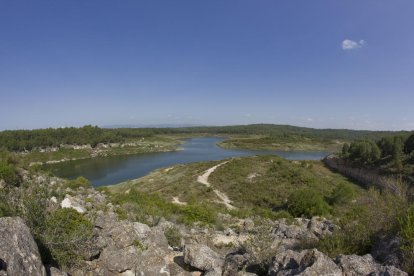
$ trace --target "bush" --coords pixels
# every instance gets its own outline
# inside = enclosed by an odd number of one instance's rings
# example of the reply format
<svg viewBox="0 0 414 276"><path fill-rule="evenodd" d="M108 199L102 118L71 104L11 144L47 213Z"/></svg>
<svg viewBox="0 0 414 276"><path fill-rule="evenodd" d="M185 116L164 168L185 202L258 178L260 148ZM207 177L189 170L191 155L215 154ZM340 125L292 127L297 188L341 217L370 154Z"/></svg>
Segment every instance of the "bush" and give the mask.
<svg viewBox="0 0 414 276"><path fill-rule="evenodd" d="M312 189L300 189L302 190L297 190L290 195L288 201L288 209L289 213L296 217L305 216L309 218L320 215L324 215L330 212L330 207L326 201L325 201L323 196L318 192Z"/></svg>
<svg viewBox="0 0 414 276"><path fill-rule="evenodd" d="M16 186L19 184L19 179L16 167L12 164L4 162L0 162L0 179L4 180L7 184L11 185Z"/></svg>
<svg viewBox="0 0 414 276"><path fill-rule="evenodd" d="M0 218L3 217L10 216L12 215L12 211L9 206L5 203L4 202L0 202Z"/></svg>
<svg viewBox="0 0 414 276"><path fill-rule="evenodd" d="M413 273L414 271L414 213L414 205L412 205L407 211L404 215L399 218L399 234L402 239L402 243L401 248L403 252L403 266L406 271Z"/></svg>
<svg viewBox="0 0 414 276"><path fill-rule="evenodd" d="M59 209L51 213L46 219L42 236L42 244L48 248L53 259L52 262L56 264L60 267L73 267L80 261L82 253L88 248L88 244L92 235L92 224L80 214L72 208L62 208L64 209Z"/></svg>
<svg viewBox="0 0 414 276"><path fill-rule="evenodd" d="M333 191L330 200L332 204L345 204L349 202L353 199L354 195L354 191L352 187L343 183L340 183Z"/></svg>
<svg viewBox="0 0 414 276"><path fill-rule="evenodd" d="M182 208L181 213L182 217L180 218L181 222L185 224L190 225L195 224L193 223L198 222L202 224L214 224L216 221L216 212L211 208L204 205L192 204L186 206Z"/></svg>
<svg viewBox="0 0 414 276"><path fill-rule="evenodd" d="M77 178L73 180L69 180L67 183L67 187L71 189L77 189L81 187L85 188L90 188L91 186L89 180L83 177L77 177Z"/></svg>
<svg viewBox="0 0 414 276"><path fill-rule="evenodd" d="M181 238L182 238L181 234L177 228L173 226L169 226L164 232L164 234L170 246L180 248L181 246Z"/></svg>

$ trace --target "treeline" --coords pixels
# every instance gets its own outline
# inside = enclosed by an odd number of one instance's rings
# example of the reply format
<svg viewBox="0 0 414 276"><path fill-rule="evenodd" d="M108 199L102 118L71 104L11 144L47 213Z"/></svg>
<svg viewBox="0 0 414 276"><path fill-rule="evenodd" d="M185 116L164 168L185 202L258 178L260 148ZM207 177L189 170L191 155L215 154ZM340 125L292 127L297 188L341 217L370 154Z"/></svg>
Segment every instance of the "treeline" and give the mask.
<svg viewBox="0 0 414 276"><path fill-rule="evenodd" d="M387 164L391 168L398 172L402 171L405 165L409 165L414 160L414 134L409 135L398 135L383 137L376 141L367 139L357 140L349 144L345 143L342 149L342 157L361 164L368 165L381 165Z"/></svg>
<svg viewBox="0 0 414 276"><path fill-rule="evenodd" d="M122 137L116 133L93 126L88 125L80 128L71 127L67 128L28 130L4 131L0 133L0 148L12 151L18 151L31 150L37 148L41 148L58 146L62 144L81 145L89 144L95 146L99 143L105 143L118 142L122 140Z"/></svg>
<svg viewBox="0 0 414 276"><path fill-rule="evenodd" d="M295 136L297 137L332 140L336 139L343 140L352 140L364 138L365 139L376 139L383 136L389 136L396 135L397 132L387 131L350 130L346 129L319 129L300 127L285 125L263 124L253 124L251 125L241 125L217 127L193 127L169 129L174 132L185 133L195 133L218 134L226 134L230 135L235 134L246 135L250 135L254 134L259 135L263 135L275 137L290 137ZM398 134L407 134L407 132L398 132Z"/></svg>
<svg viewBox="0 0 414 276"><path fill-rule="evenodd" d="M21 151L49 147L58 146L62 144L81 145L89 144L93 147L100 143L107 143L122 142L126 140L165 134L189 134L224 135L262 135L274 138L306 138L320 140L334 140L375 139L382 136L389 137L398 134L407 136L407 132L368 131L364 131L340 129L316 129L283 125L261 124L255 124L253 125L223 126L221 127L197 127L175 128L127 128L105 129L90 125L79 128L69 127L67 128L27 130L4 131L0 132L0 149L4 149L12 151Z"/></svg>

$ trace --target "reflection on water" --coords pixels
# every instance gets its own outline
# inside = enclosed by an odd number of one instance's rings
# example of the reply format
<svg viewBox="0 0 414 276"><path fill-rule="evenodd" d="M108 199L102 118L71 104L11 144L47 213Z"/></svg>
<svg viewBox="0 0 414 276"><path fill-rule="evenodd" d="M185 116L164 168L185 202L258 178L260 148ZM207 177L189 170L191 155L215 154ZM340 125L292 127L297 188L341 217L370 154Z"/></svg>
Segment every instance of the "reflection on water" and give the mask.
<svg viewBox="0 0 414 276"><path fill-rule="evenodd" d="M219 160L232 157L259 155L277 155L290 160L320 160L328 154L327 152L289 152L266 150L248 150L224 149L215 145L224 139L220 138L193 138L187 140L182 146L182 150L173 152L155 153L150 153L131 155L96 158L64 162L47 166L51 171L58 176L72 179L81 176L88 178L94 186L115 184L124 181L141 177L158 168L171 166L177 164L205 161Z"/></svg>

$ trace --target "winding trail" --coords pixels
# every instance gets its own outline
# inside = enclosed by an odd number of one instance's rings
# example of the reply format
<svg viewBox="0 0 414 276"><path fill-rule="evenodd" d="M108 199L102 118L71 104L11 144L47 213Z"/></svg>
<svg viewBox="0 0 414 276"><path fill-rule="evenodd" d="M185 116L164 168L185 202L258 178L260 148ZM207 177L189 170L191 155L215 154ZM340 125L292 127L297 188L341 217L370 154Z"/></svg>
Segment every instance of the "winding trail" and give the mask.
<svg viewBox="0 0 414 276"><path fill-rule="evenodd" d="M198 182L209 187L211 187L211 185L208 181L210 174L214 172L217 168L231 161L226 161L212 167L205 171L202 175L198 176L197 181ZM235 207L231 204L232 202L225 193L221 192L217 189L213 189L214 192L221 201L219 202L224 204L228 209L236 209L236 207Z"/></svg>

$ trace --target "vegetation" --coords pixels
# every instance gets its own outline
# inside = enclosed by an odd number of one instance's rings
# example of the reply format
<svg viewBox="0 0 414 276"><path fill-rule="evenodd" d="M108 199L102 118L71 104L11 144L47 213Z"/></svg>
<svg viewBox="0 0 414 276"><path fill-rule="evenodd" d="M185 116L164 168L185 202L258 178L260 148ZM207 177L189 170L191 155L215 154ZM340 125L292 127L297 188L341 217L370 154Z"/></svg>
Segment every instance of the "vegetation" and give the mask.
<svg viewBox="0 0 414 276"><path fill-rule="evenodd" d="M411 205L403 215L398 219L399 225L399 235L402 240L402 244L401 248L403 252L403 268L410 273L414 273L414 205Z"/></svg>
<svg viewBox="0 0 414 276"><path fill-rule="evenodd" d="M55 147L62 144L81 145L89 144L95 146L99 143L109 143L122 141L122 137L113 132L104 130L97 127L89 126L85 126L81 128L76 128L72 127L68 128L49 129L27 130L6 131L0 132L0 145L6 149L12 151L18 151L31 150L36 148Z"/></svg>
<svg viewBox="0 0 414 276"><path fill-rule="evenodd" d="M8 162L2 161L0 161L0 181L2 180L7 184L11 185L16 186L20 183L20 179L16 168L15 165Z"/></svg>
<svg viewBox="0 0 414 276"><path fill-rule="evenodd" d="M181 242L182 236L179 230L174 226L169 226L164 232L166 238L170 246L178 248L182 247L181 246Z"/></svg>
<svg viewBox="0 0 414 276"><path fill-rule="evenodd" d="M43 263L62 268L77 266L82 254L88 251L92 236L92 224L90 220L71 208L57 209L51 209L49 203L49 199L53 196L61 197L50 187L42 186L32 180L26 180L20 184L18 189L8 183L0 190L0 217L5 216L18 216L23 219L30 229L38 245L42 257Z"/></svg>
<svg viewBox="0 0 414 276"><path fill-rule="evenodd" d="M280 143L294 147L295 143L302 142L308 145L315 144L319 147L325 148L337 144L336 140L347 141L362 138L376 139L381 136L388 136L395 135L395 132L384 132L362 131L338 129L316 129L290 126L286 125L257 124L255 125L227 126L223 127L200 127L178 128L132 128L104 129L90 125L79 128L69 127L68 128L25 130L4 131L0 132L0 147L10 151L29 151L36 149L50 147L57 147L61 145L90 145L95 148L99 143L117 143L152 137L159 135L216 135L229 136L233 135L254 136L252 140L234 140L230 143L234 146L242 146L249 143L249 147L261 148L268 147L274 148L276 143Z"/></svg>
<svg viewBox="0 0 414 276"><path fill-rule="evenodd" d="M288 209L290 214L295 217L305 216L306 217L311 218L314 216L322 216L328 214L330 211L330 207L323 197L320 193L312 189L306 188L307 189L302 189L295 191L289 196L288 203Z"/></svg>
<svg viewBox="0 0 414 276"><path fill-rule="evenodd" d="M150 225L155 225L158 223L159 219L163 217L169 220L174 221L188 225L192 225L196 223L203 225L212 225L216 222L218 210L213 208L207 204L201 204L193 202L185 206L177 205L165 200L157 193L152 193L150 194L140 191L136 188L131 188L128 193L111 193L107 188L105 192L109 193L111 200L115 203L121 205L124 210L133 217L130 219L143 222Z"/></svg>
<svg viewBox="0 0 414 276"><path fill-rule="evenodd" d="M73 180L69 180L66 185L66 187L67 187L74 190L75 189L77 189L81 187L86 188L90 188L91 186L89 180L83 177L77 177L77 178Z"/></svg>
<svg viewBox="0 0 414 276"><path fill-rule="evenodd" d="M71 208L62 208L64 209L59 209L49 214L45 221L43 232L41 236L42 243L50 250L50 253L53 260L62 267L74 267L81 258L80 253L88 249L90 240L92 236L92 231L93 227L91 223L75 210Z"/></svg>
<svg viewBox="0 0 414 276"><path fill-rule="evenodd" d="M130 181L117 185L108 187L113 199L120 204L132 203L146 205L135 209L135 213L143 214L147 212L148 204L152 206L151 213L156 215L183 216L177 220L190 224L196 221L201 221L208 224L215 224L215 212L227 212L234 216L243 218L256 215L261 217L274 219L294 216L329 215L332 210L350 204L350 199L356 195L363 192L363 190L340 175L332 172L323 166L322 162L312 161L288 161L276 156L257 156L255 157L235 158L218 168L210 175L209 181L213 187L209 188L197 182L197 177L207 170L220 162L205 162L182 165L178 165L172 168L162 169L153 172L147 176L134 181ZM219 203L213 189L217 189L227 195L237 209L226 211L223 205ZM174 198L187 205L174 204ZM149 203L145 203L148 196L152 197Z"/></svg>
<svg viewBox="0 0 414 276"><path fill-rule="evenodd" d="M408 188L411 190L414 186L414 157L412 149L412 144L414 140L414 134L409 135L398 135L383 137L376 141L370 140L356 140L349 145L345 144L343 147L341 157L348 161L355 166L370 169L376 172L380 175L392 177L396 179L401 179L410 184Z"/></svg>

